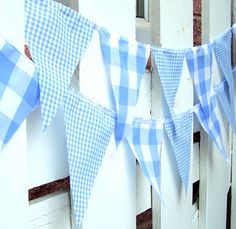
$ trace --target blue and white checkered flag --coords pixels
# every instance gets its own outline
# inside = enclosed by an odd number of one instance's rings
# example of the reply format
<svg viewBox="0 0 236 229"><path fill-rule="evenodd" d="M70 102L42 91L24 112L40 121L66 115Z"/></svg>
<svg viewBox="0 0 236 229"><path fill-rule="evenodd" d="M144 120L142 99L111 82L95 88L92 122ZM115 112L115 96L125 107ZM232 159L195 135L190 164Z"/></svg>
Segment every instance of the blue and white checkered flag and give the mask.
<svg viewBox="0 0 236 229"><path fill-rule="evenodd" d="M56 114L59 107L63 103L63 98L69 86L71 79L80 59L92 37L92 35L96 25L83 17L77 12L52 0L25 0L25 7L26 18L25 29L25 34L32 57L36 65L39 76L41 110L44 130L47 127Z"/></svg>
<svg viewBox="0 0 236 229"><path fill-rule="evenodd" d="M223 156L227 159L227 155L224 148L221 134L220 125L216 113L216 97L213 89L212 82L212 53L213 49L212 44L208 44L201 46L192 48L187 51L186 56L189 69L194 82L195 87L198 98L199 98L200 104L196 106L195 112L197 116L199 121L202 125L205 130L215 143L218 148Z"/></svg>
<svg viewBox="0 0 236 229"><path fill-rule="evenodd" d="M161 82L169 112L166 116L170 116L171 122L167 122L164 126L171 144L173 152L175 156L178 168L184 187L187 189L189 176L190 164L191 149L192 141L192 115L188 112L181 115L176 115L173 108L174 108L176 94L179 86L181 75L182 75L183 63L185 55L185 50L178 50L168 49L153 47L152 51L157 68L158 72Z"/></svg>
<svg viewBox="0 0 236 229"><path fill-rule="evenodd" d="M231 61L231 50L232 46L231 44L232 40L232 36L231 29L230 29L221 36L214 41L213 43L213 47L218 64L221 70L223 81L217 85L214 89L219 102L220 103L228 121L230 124L235 134L236 134L236 123L235 119L234 102L234 82Z"/></svg>
<svg viewBox="0 0 236 229"><path fill-rule="evenodd" d="M39 99L39 89L38 80L34 64L14 47L1 37L0 38L0 151L4 145L8 143L11 138L18 128L27 117L32 110L38 105Z"/></svg>
<svg viewBox="0 0 236 229"><path fill-rule="evenodd" d="M80 94L76 94L72 90L66 94L64 103L66 131L68 154L68 158L71 190L73 202L74 212L75 212L77 228L79 228L88 204L95 178L100 167L108 144L111 136L114 130L115 122L115 116L114 112L92 102Z"/></svg>
<svg viewBox="0 0 236 229"><path fill-rule="evenodd" d="M150 47L140 43L136 42L129 42L126 38L120 37L114 37L105 29L101 27L100 32L101 44L105 63L108 65L114 96L116 104L117 114L117 120L115 134L117 144L125 137L130 130L130 126L132 122L135 115L135 110L139 94L140 87L141 83L146 67L147 62L150 54Z"/></svg>
<svg viewBox="0 0 236 229"><path fill-rule="evenodd" d="M188 187L189 176L190 170L190 165L192 148L192 144L193 122L193 113L189 111L182 114L176 115L175 118L170 121L165 122L165 129L166 131L175 156L178 168L179 173L186 191ZM179 125L175 125L176 122Z"/></svg>
<svg viewBox="0 0 236 229"><path fill-rule="evenodd" d="M152 49L154 58L157 68L159 77L160 77L161 82L164 93L165 98L169 109L170 115L173 116L174 114L173 110L174 106L175 98L179 85L182 72L183 68L183 63L185 55L185 50L178 50L161 48L153 47Z"/></svg>
<svg viewBox="0 0 236 229"><path fill-rule="evenodd" d="M132 126L132 131L128 134L127 139L131 148L139 163L144 174L151 184L156 192L160 195L160 181L161 177L160 170L160 154L162 146L163 128L163 124L158 123L156 120L145 120L141 119L134 119Z"/></svg>

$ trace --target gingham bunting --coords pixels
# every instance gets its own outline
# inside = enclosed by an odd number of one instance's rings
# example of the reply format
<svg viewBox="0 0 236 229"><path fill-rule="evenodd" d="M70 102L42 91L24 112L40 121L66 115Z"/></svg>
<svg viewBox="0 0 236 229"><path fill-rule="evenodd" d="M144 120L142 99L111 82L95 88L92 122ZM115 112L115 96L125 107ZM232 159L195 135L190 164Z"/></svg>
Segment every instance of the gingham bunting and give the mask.
<svg viewBox="0 0 236 229"><path fill-rule="evenodd" d="M101 46L102 48L104 60L107 65L109 69L110 77L114 96L116 104L117 116L116 129L115 134L116 142L119 143L127 134L130 130L130 126L132 122L133 118L135 114L135 109L137 102L141 83L145 70L146 66L150 53L150 47L146 45L136 42L129 42L126 38L120 37L116 37L112 36L106 29L102 28L101 27L100 32Z"/></svg>
<svg viewBox="0 0 236 229"><path fill-rule="evenodd" d="M218 148L223 156L226 158L228 158L223 145L221 133L220 126L216 113L216 97L213 90L212 81L212 53L213 49L212 44L207 44L202 46L196 47L188 50L186 54L187 61L191 76L192 76L198 98L199 98L200 104L195 111L199 121L205 130L215 143Z"/></svg>
<svg viewBox="0 0 236 229"><path fill-rule="evenodd" d="M64 95L69 86L70 81L82 55L91 39L96 25L85 18L75 11L67 7L52 0L25 0L25 13L26 17L25 28L25 34L32 57L36 65L39 76L41 111L44 129L47 127L56 114L59 106L62 105Z"/></svg>
<svg viewBox="0 0 236 229"><path fill-rule="evenodd" d="M164 94L171 116L174 114L173 111L174 104L175 98L179 85L183 67L183 63L185 54L185 50L178 50L161 48L153 47L152 50L153 55L161 82L164 93Z"/></svg>
<svg viewBox="0 0 236 229"><path fill-rule="evenodd" d="M164 127L166 131L175 156L178 168L179 173L182 180L182 182L185 188L186 191L188 187L188 186L190 167L190 163L192 148L193 118L193 113L189 111L182 114L176 115L174 120L169 121L165 122L165 123ZM175 123L179 123L176 126Z"/></svg>
<svg viewBox="0 0 236 229"><path fill-rule="evenodd" d="M112 133L113 133L115 124L115 115L113 111L104 108L96 104L79 94L76 94L72 91L66 94L64 103L65 115L66 133L68 153L68 157L70 180L71 190L76 221L77 228L79 228L88 204L95 178L99 169Z"/></svg>
<svg viewBox="0 0 236 229"><path fill-rule="evenodd" d="M185 55L185 50L178 50L161 48L153 47L152 50L154 58L163 89L166 102L169 110L168 109L169 115L167 112L166 116L170 116L171 122L167 122L165 125L165 129L169 138L173 152L175 156L178 167L179 173L181 177L184 187L187 189L188 184L191 148L192 139L191 134L188 135L192 129L192 119L191 114L187 113L182 115L176 115L173 109L176 95L179 85L183 67L183 63Z"/></svg>
<svg viewBox="0 0 236 229"><path fill-rule="evenodd" d="M160 170L160 154L162 145L163 129L163 124L158 123L156 120L152 120L134 119L131 132L128 134L127 139L131 148L139 163L144 174L156 192L160 195L160 181L161 177Z"/></svg>
<svg viewBox="0 0 236 229"><path fill-rule="evenodd" d="M231 61L231 48L232 36L231 29L218 38L213 41L213 47L217 61L218 64L221 70L222 78L226 80L224 80L216 87L214 87L215 93L228 121L233 129L234 133L236 133L236 123L235 119L234 102L234 82Z"/></svg>
<svg viewBox="0 0 236 229"><path fill-rule="evenodd" d="M0 151L4 145L8 143L11 138L18 128L27 117L32 110L38 105L39 99L39 91L38 80L34 65L31 61L18 51L15 47L10 44L0 36Z"/></svg>

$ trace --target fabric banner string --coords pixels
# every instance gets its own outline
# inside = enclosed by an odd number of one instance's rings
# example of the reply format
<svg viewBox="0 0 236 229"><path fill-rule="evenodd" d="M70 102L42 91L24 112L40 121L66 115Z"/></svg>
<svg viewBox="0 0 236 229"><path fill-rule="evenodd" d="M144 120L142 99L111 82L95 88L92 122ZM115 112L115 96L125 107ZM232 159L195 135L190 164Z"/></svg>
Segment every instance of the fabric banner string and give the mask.
<svg viewBox="0 0 236 229"><path fill-rule="evenodd" d="M236 39L236 24L210 43L197 47L180 50L152 47L135 41L131 41L121 36L115 37L106 29L98 26L75 11L52 0L25 0L25 36L35 65L4 40L0 37L0 62L3 67L0 68L0 148L4 146L27 116L41 101L43 127L44 131L55 116L59 107L64 106L69 167L72 197L76 218L77 227L79 228L88 204L95 178L100 167L111 135L114 131L117 145L123 140L127 139L145 175L159 195L161 191L160 155L162 148L163 131L165 131L176 159L178 170L185 188L187 190L189 178L192 147L193 119L193 112L195 112L201 125L212 139L225 159L229 159L223 143L219 118L217 114L218 104L235 134L236 126L234 107L234 88L233 69L231 65L231 53L232 31ZM95 29L99 33L104 62L108 70L115 103L116 111L110 110L89 100L79 93L69 90L70 82L75 70L92 38ZM142 79L150 53L153 55L164 94L164 98L167 104L167 110L163 118L163 123L158 120L144 120L135 113ZM180 83L185 60L194 85L198 100L194 107L180 114L176 114L174 109L176 96ZM213 84L212 66L213 58L215 58L220 72L221 81L216 85ZM10 108L8 101L11 101Z"/></svg>

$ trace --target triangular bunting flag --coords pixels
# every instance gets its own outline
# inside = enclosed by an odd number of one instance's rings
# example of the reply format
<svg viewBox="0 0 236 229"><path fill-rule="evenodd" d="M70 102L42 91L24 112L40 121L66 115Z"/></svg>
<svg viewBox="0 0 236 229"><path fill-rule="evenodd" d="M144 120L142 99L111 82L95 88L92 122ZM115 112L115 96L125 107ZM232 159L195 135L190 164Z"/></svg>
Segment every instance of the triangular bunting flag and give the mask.
<svg viewBox="0 0 236 229"><path fill-rule="evenodd" d="M175 155L179 172L181 178L184 186L186 191L187 190L188 184L190 167L190 163L192 148L193 119L193 114L191 111L175 116L175 121L167 121L165 124L165 129L170 140L171 145ZM178 123L178 125L174 125L174 123Z"/></svg>
<svg viewBox="0 0 236 229"><path fill-rule="evenodd" d="M164 93L165 98L170 112L171 116L174 115L173 112L175 98L179 85L183 67L183 63L185 54L185 50L178 50L161 48L153 47L152 49L154 58L157 68L159 77L160 77L161 82Z"/></svg>
<svg viewBox="0 0 236 229"><path fill-rule="evenodd" d="M195 112L200 122L205 130L215 143L223 156L226 158L228 158L223 145L221 133L220 126L216 113L216 98L213 90L212 81L212 50L213 48L211 44L205 45L193 48L188 50L186 54L187 62L189 67L190 73L193 79L198 98L199 98L200 104L199 106L196 106Z"/></svg>
<svg viewBox="0 0 236 229"><path fill-rule="evenodd" d="M132 130L127 137L129 144L141 167L144 174L147 178L153 187L156 192L160 195L160 153L162 144L163 128L163 124L159 124L156 120L152 120L134 119L132 126Z"/></svg>
<svg viewBox="0 0 236 229"><path fill-rule="evenodd" d="M16 48L11 45L0 36L0 150L11 138L18 128L22 123L28 116L31 111L38 105L39 101L39 89L38 80L34 64L27 58L19 52Z"/></svg>
<svg viewBox="0 0 236 229"><path fill-rule="evenodd" d="M25 30L25 34L32 57L36 65L39 76L40 92L40 99L42 111L43 127L45 129L56 114L59 107L63 103L63 98L69 86L70 81L82 55L91 39L94 30L96 25L80 15L79 13L52 0L37 1L25 0L25 7L26 19Z"/></svg>
<svg viewBox="0 0 236 229"><path fill-rule="evenodd" d="M232 35L231 30L228 30L228 31L218 38L213 42L213 46L218 64L225 79L225 81L221 82L218 86L213 89L215 90L218 100L222 107L227 119L231 126L235 134L236 134L236 123L235 119L234 102L234 82L231 61L231 49Z"/></svg>
<svg viewBox="0 0 236 229"><path fill-rule="evenodd" d="M187 113L182 115L176 115L173 110L175 101L176 94L179 86L181 75L182 75L183 63L185 55L185 50L180 50L166 49L153 47L153 54L154 58L162 85L164 93L165 98L168 106L171 118L171 122L167 122L165 125L165 129L167 132L168 137L171 143L172 149L176 159L180 176L184 185L187 189L189 174L190 159L191 151L191 147L192 139L190 131L192 130L192 119L191 114Z"/></svg>
<svg viewBox="0 0 236 229"><path fill-rule="evenodd" d="M120 37L115 37L111 36L109 32L105 29L101 27L100 32L101 44L105 63L108 65L116 106L117 114L117 118L115 136L117 144L125 137L130 130L130 126L132 122L133 118L135 114L135 109L137 102L141 83L145 70L148 59L150 54L150 50L149 46L144 45L137 42L129 42L126 38Z"/></svg>
<svg viewBox="0 0 236 229"><path fill-rule="evenodd" d="M75 215L76 219L77 228L79 228L88 204L95 178L100 167L108 144L111 136L114 130L115 122L115 116L114 112L95 104L79 94L75 94L73 91L67 93L64 101L65 117L66 131L68 154L68 158L71 190Z"/></svg>

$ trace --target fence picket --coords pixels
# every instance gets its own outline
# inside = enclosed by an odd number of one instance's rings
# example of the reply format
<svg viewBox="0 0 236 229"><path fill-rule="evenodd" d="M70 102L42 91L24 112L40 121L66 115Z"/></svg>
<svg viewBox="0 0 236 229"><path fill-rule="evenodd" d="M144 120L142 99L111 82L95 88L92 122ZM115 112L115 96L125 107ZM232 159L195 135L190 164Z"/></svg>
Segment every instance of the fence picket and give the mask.
<svg viewBox="0 0 236 229"><path fill-rule="evenodd" d="M227 195L230 185L230 167L219 153L215 146L205 133L202 130L201 140L202 138L200 157L200 207L199 212L200 228L211 228L220 229L226 227L226 217ZM202 5L202 32L203 36L202 39L204 43L206 43L220 34L230 27L231 23L230 17L231 7L231 1L211 0L203 0ZM226 120L221 116L222 112L218 112L217 114L219 118L223 140L227 151L229 152L229 130ZM220 81L220 74L213 54L213 81L218 82Z"/></svg>
<svg viewBox="0 0 236 229"><path fill-rule="evenodd" d="M0 221L0 228L10 229L8 228L28 229L28 200L27 196L28 192L27 187L27 165L26 142L26 127L24 122L23 124L6 147L0 154L0 185L1 189L0 198L0 210L1 214ZM3 36L15 46L23 53L24 47L24 0L15 1L13 0L6 1L0 0L0 31L2 36Z"/></svg>
<svg viewBox="0 0 236 229"><path fill-rule="evenodd" d="M233 137L233 146L232 151L233 149L232 162L232 198L231 217L231 228L234 229L236 228L236 216L235 218L236 212L236 175L235 177L236 171L236 138L234 135ZM236 0L232 0L232 22L235 23L236 23ZM236 42L234 37L233 40L233 66L236 66ZM236 91L236 87L235 85L235 89ZM236 108L236 103L235 106Z"/></svg>
<svg viewBox="0 0 236 229"><path fill-rule="evenodd" d="M136 206L135 202L136 198L136 173L136 166L135 159L126 142L122 142L116 151L114 136L112 136L111 141L108 147L101 167L98 174L86 214L84 219L82 229L102 228L125 229L135 228L136 210ZM129 37L134 38L135 34L135 2L123 0L115 1L103 0L99 1L93 0L79 0L79 6L80 12L94 21L99 25L105 26L111 32ZM102 57L100 48L99 37L96 32L80 64L80 92L94 100L94 101L113 109L111 101L112 95L108 85L109 80L107 77L106 69L103 64Z"/></svg>
<svg viewBox="0 0 236 229"><path fill-rule="evenodd" d="M161 172L162 176L161 183L161 188L163 196L163 200L165 201L165 206L159 202L154 193L153 204L153 228L163 228L167 229L176 228L181 228L185 229L194 228L192 225L198 225L193 223L197 213L195 206L192 206L192 190L193 172L191 168L189 185L187 194L184 191L178 172L176 163L166 135L165 134L161 156ZM184 48L192 46L193 38L192 32L193 24L193 5L192 1L182 1L181 4L177 1L167 1L163 0L157 1L154 0L150 2L151 13L150 18L152 25L154 25L155 31L153 31L152 40L153 44L159 44L163 47L170 48ZM181 81L180 88L177 94L177 100L181 99L180 103L181 105L180 110L182 111L186 110L193 105L193 86L190 79L188 82L190 76L185 61ZM154 118L163 117L160 110L161 106L165 113L165 106L163 109L163 91L160 98L161 88L155 67L154 69L152 83L152 114ZM190 98L183 103L182 103L183 98ZM181 87L186 83L189 85L187 86ZM194 163L192 160L191 165Z"/></svg>

